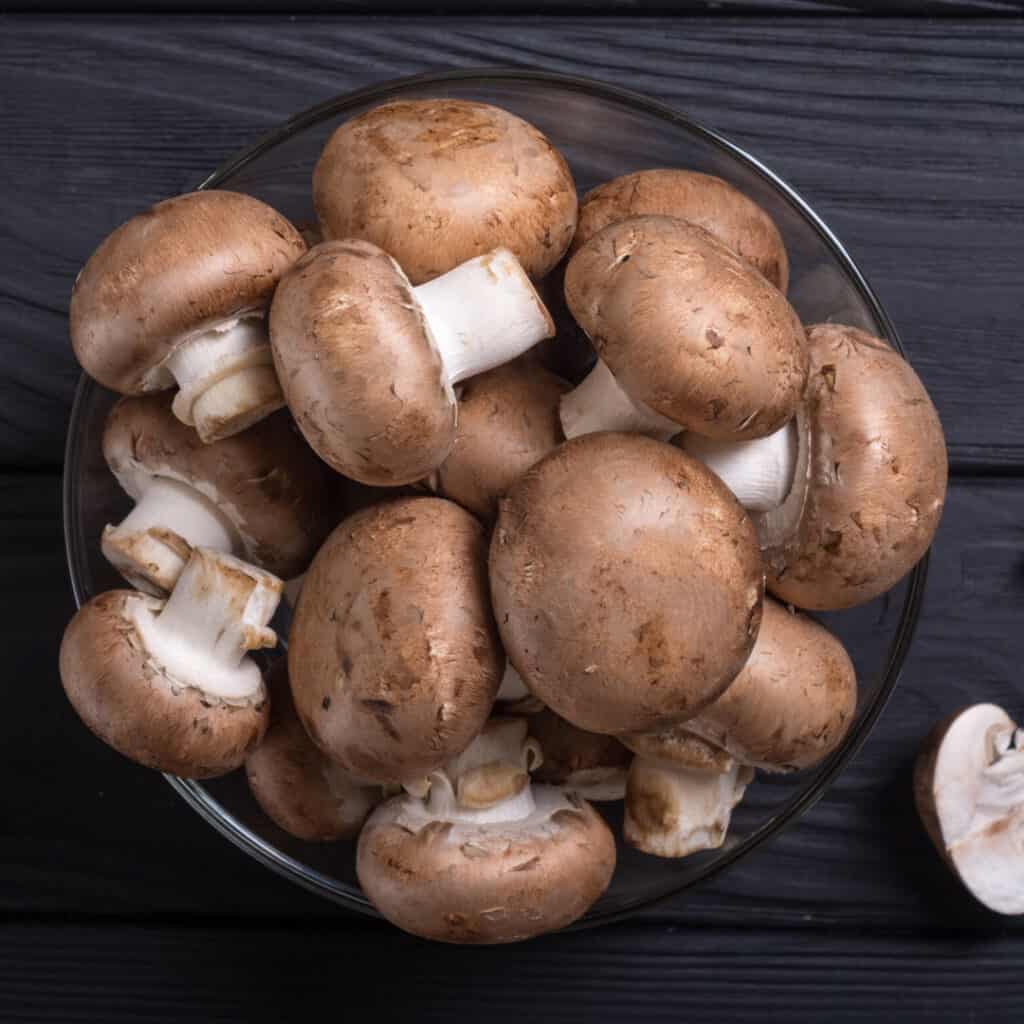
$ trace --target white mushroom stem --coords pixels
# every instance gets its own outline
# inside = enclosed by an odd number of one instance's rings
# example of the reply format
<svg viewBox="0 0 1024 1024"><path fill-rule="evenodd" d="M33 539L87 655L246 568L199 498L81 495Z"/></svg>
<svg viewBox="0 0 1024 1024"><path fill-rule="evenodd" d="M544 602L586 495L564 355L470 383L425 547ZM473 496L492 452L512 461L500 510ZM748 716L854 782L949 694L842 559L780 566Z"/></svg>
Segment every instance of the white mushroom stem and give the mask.
<svg viewBox="0 0 1024 1024"><path fill-rule="evenodd" d="M719 848L724 841L733 809L739 802L753 775L752 769L734 764L728 771L721 773L696 770L667 761L638 757L632 762L625 799L624 836L629 844L647 853L666 858L680 858L702 850Z"/></svg>
<svg viewBox="0 0 1024 1024"><path fill-rule="evenodd" d="M156 612L142 600L135 604L134 622L150 660L175 683L200 689L210 698L231 702L247 702L262 693L262 676L259 666L246 655L248 651L276 646L277 636L268 626L278 604L283 584L277 577L228 555L199 547L193 553L166 603Z"/></svg>
<svg viewBox="0 0 1024 1024"><path fill-rule="evenodd" d="M678 443L682 449L702 462L722 480L746 509L755 512L768 512L781 506L791 492L798 459L798 434L795 421L791 421L779 430L765 437L748 441L726 442L707 438L688 431Z"/></svg>
<svg viewBox="0 0 1024 1024"><path fill-rule="evenodd" d="M445 274L413 289L451 385L509 362L554 332L553 322L532 284L513 254L508 249L500 248L461 264Z"/></svg>
<svg viewBox="0 0 1024 1024"><path fill-rule="evenodd" d="M152 477L132 511L120 524L105 526L101 540L102 553L131 583L146 592L161 596L173 588L194 547L203 547L230 553L238 550L238 538L232 525L211 500L190 485L165 477Z"/></svg>
<svg viewBox="0 0 1024 1024"><path fill-rule="evenodd" d="M584 380L575 388L560 399L560 415L563 431L567 439L598 431L612 431L643 434L662 441L668 441L683 429L679 425L629 396L604 362L599 360Z"/></svg>
<svg viewBox="0 0 1024 1024"><path fill-rule="evenodd" d="M179 344L164 365L179 386L171 407L178 420L195 427L202 441L209 442L236 434L284 405L284 399L274 370L265 316L252 314L215 325Z"/></svg>

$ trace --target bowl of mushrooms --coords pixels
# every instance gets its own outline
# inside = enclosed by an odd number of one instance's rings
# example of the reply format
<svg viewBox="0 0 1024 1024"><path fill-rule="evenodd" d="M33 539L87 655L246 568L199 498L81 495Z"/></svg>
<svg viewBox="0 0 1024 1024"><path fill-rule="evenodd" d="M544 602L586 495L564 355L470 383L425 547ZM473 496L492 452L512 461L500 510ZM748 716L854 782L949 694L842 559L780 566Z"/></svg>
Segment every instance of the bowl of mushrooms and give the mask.
<svg viewBox="0 0 1024 1024"><path fill-rule="evenodd" d="M167 779L208 822L268 867L331 900L443 942L498 943L614 919L691 888L744 857L814 803L860 746L891 693L911 641L946 484L946 453L938 417L879 302L842 246L799 195L737 146L662 105L609 86L560 75L501 70L424 75L360 91L303 113L217 170L192 193L162 202L112 231L81 270L70 303L71 344L83 368L68 439L64 501L69 567L79 610L63 637L59 668L69 700L98 738Z"/></svg>

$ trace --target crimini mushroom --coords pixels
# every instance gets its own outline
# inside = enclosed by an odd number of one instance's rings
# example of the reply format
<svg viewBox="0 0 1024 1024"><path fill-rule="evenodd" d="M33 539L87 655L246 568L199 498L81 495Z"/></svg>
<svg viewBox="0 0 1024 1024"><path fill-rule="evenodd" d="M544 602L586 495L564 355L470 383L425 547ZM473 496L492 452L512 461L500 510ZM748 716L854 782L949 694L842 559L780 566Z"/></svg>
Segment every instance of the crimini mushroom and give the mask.
<svg viewBox="0 0 1024 1024"><path fill-rule="evenodd" d="M238 433L285 403L273 369L265 322L266 311L280 276L307 250L301 235L283 216L253 197L231 192L210 190L185 195L160 203L128 221L109 236L91 256L75 282L70 305L70 332L75 354L85 371L104 386L126 395L177 387L173 407L176 417L196 428L204 443Z"/></svg>
<svg viewBox="0 0 1024 1024"><path fill-rule="evenodd" d="M246 759L245 766L249 787L262 809L278 826L297 838L309 841L328 841L355 838L366 816L383 797L382 787L359 782L317 748L305 732L295 710L289 687L286 663L280 658L268 672L266 680L271 699L270 723L263 741Z"/></svg>
<svg viewBox="0 0 1024 1024"><path fill-rule="evenodd" d="M505 666L487 591L485 534L477 520L454 503L435 497L400 499L359 512L342 522L321 548L306 575L289 637L289 668L297 712L311 737L330 757L359 778L382 783L399 783L431 773L467 747L487 720Z"/></svg>
<svg viewBox="0 0 1024 1024"><path fill-rule="evenodd" d="M385 252L367 241L345 240L316 245L282 280L272 306L270 326L275 363L290 408L309 444L332 468L363 483L394 486L418 480L437 468L450 452L456 433L455 383L512 360L553 331L551 319L521 266L507 249L498 249L460 265L442 277L414 289L396 262Z"/></svg>
<svg viewBox="0 0 1024 1024"><path fill-rule="evenodd" d="M719 848L725 840L733 809L740 801L754 774L751 768L739 764L723 752L687 732L688 723L672 727L653 735L631 735L622 739L636 754L630 769L625 793L624 836L627 843L644 852L665 858L681 858L702 850Z"/></svg>
<svg viewBox="0 0 1024 1024"><path fill-rule="evenodd" d="M101 544L104 555L134 586L159 596L171 590L194 547L206 547L234 554L283 578L300 574L331 527L332 475L302 440L285 412L276 413L243 433L204 445L195 432L173 417L170 395L120 398L109 413L103 437L103 454L116 479L137 504L125 519L104 529Z"/></svg>
<svg viewBox="0 0 1024 1024"><path fill-rule="evenodd" d="M792 612L771 599L766 599L759 633L750 656L740 673L721 696L684 724L687 730L724 749L740 763L770 771L792 771L815 765L836 748L852 724L857 698L855 669L841 642L822 626L806 616Z"/></svg>
<svg viewBox="0 0 1024 1024"><path fill-rule="evenodd" d="M566 299L571 312L591 340L608 373L595 367L596 380L588 379L563 399L563 424L567 437L599 429L635 429L632 420L656 412L666 432L672 425L723 440L748 440L772 434L794 417L805 383L808 365L802 325L784 296L750 265L703 228L675 218L645 215L610 224L594 235L572 256L565 274ZM622 411L632 403L639 412Z"/></svg>
<svg viewBox="0 0 1024 1024"><path fill-rule="evenodd" d="M339 126L325 147L313 175L313 199L326 239L361 238L380 246L395 258L415 285L431 280L466 261L499 247L509 248L532 278L540 280L560 259L570 244L577 221L577 192L567 164L539 130L513 114L486 104L455 99L400 101L379 106Z"/></svg>
<svg viewBox="0 0 1024 1024"><path fill-rule="evenodd" d="M60 651L60 673L66 694L82 720L103 741L139 764L183 777L202 778L218 776L239 767L261 739L267 724L268 700L260 668L246 652L276 646L276 634L267 626L279 601L282 581L227 554L196 548L166 602L136 591L118 590L102 593L83 606L66 629Z"/></svg>
<svg viewBox="0 0 1024 1024"><path fill-rule="evenodd" d="M953 713L934 728L918 757L914 779L916 804L924 826L940 853L973 896L986 907L1001 914L1024 914L1024 735L1002 708L991 704L978 704Z"/></svg>
<svg viewBox="0 0 1024 1024"><path fill-rule="evenodd" d="M507 655L533 694L564 718L586 731L614 734L649 729L692 716L717 697L739 672L756 640L762 607L763 573L754 527L735 499L712 473L677 449L635 434L589 434L561 445L527 472L502 501L490 553L490 578L496 616Z"/></svg>
<svg viewBox="0 0 1024 1024"><path fill-rule="evenodd" d="M537 461L564 440L558 413L559 399L570 388L566 382L537 364L520 359L474 378L464 385L459 399L457 432L451 452L438 469L432 481L438 493L462 505L487 524L497 519L498 500L521 475Z"/></svg>
<svg viewBox="0 0 1024 1024"><path fill-rule="evenodd" d="M412 934L448 942L490 944L521 940L563 927L582 916L609 884L616 860L615 842L606 824L588 803L555 787L530 784L528 771L535 756L523 720L493 720L460 761L432 774L426 796L406 794L377 807L360 833L356 871L366 896L387 919Z"/></svg>
<svg viewBox="0 0 1024 1024"><path fill-rule="evenodd" d="M544 709L528 717L529 734L538 742L544 759L534 774L536 781L555 785L591 801L615 801L624 798L627 774L632 755L615 737L587 732L578 728L548 709Z"/></svg>
<svg viewBox="0 0 1024 1024"><path fill-rule="evenodd" d="M585 195L580 204L578 224L570 252L575 252L605 226L636 216L657 215L682 219L705 229L753 266L780 291L786 292L789 276L789 262L783 241L776 225L766 212L743 193L718 177L682 169L653 169L630 173L597 186Z"/></svg>
<svg viewBox="0 0 1024 1024"><path fill-rule="evenodd" d="M925 389L909 364L883 341L853 327L828 324L809 328L807 337L811 363L805 406L807 455L805 468L799 459L792 494L779 509L766 514L758 525L765 556L769 589L783 601L811 610L841 609L864 603L892 587L918 562L930 544L942 512L947 479L947 459L941 424Z"/></svg>

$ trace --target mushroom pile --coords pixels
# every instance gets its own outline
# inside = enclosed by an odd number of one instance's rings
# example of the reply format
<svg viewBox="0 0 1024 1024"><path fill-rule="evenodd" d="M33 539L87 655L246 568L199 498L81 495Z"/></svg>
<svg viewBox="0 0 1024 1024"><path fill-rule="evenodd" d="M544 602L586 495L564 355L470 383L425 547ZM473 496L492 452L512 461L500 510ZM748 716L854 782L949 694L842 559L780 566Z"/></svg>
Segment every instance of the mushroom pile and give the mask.
<svg viewBox="0 0 1024 1024"><path fill-rule="evenodd" d="M946 484L946 453L937 414L915 373L887 343L851 325L803 325L786 297L790 259L772 218L724 180L680 168L638 171L578 196L568 164L536 127L494 106L451 99L388 103L345 122L329 140L314 170L312 196L322 240L312 245L278 213L252 197L210 190L163 202L117 229L92 255L73 288L70 323L73 349L86 372L118 393L102 444L108 465L135 507L96 541L131 587L100 594L80 609L65 633L59 662L65 690L81 718L100 738L141 765L195 779L244 768L254 797L275 826L304 842L353 841L362 890L385 917L414 934L452 942L510 942L561 927L582 916L612 881L617 842L594 802L623 801L623 841L652 856L685 857L723 844L734 808L759 772L798 772L835 751L856 714L856 672L840 641L805 612L849 608L887 591L921 559L938 525ZM565 306L597 355L590 372L569 382L549 368L561 340L543 299L563 279ZM266 657L279 641L270 624L286 584L291 614L286 657Z"/></svg>

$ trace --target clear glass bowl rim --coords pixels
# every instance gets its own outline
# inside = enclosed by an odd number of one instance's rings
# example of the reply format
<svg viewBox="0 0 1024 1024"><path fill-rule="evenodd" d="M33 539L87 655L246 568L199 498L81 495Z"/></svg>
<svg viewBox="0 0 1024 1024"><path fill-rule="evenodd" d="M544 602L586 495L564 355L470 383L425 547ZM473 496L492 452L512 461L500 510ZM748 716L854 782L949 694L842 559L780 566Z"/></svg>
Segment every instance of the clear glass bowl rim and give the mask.
<svg viewBox="0 0 1024 1024"><path fill-rule="evenodd" d="M465 68L401 77L346 93L297 114L252 144L235 153L196 186L196 190L220 187L226 178L282 142L312 126L369 102L383 102L411 88L439 86L454 82L518 81L534 85L549 84L613 102L669 122L704 139L769 182L818 234L876 319L889 343L905 357L906 353L894 326L868 282L834 234L791 186L735 143L668 106L636 92L580 76L516 68ZM697 873L672 890L608 911L592 911L565 930L578 930L623 919L664 902L720 874L813 807L862 746L885 707L899 679L917 625L926 584L928 553L910 573L906 596L875 699L864 710L841 745L818 770L812 782L769 819L733 847L723 849ZM289 857L228 814L198 783L165 774L167 782L211 826L254 859L290 881L345 908L379 919L380 915L361 894ZM72 527L78 481L70 468L78 465L78 425L88 392L96 385L83 373L76 388L66 443L62 498L66 558L77 608L88 599L76 568Z"/></svg>

